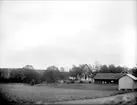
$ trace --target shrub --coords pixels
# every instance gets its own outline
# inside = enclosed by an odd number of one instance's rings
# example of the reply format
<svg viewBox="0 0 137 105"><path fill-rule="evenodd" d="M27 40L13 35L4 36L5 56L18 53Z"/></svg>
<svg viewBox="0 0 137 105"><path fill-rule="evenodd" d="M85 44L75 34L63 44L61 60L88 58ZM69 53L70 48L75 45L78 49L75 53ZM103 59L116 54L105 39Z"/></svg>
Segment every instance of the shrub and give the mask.
<svg viewBox="0 0 137 105"><path fill-rule="evenodd" d="M111 96L122 94L132 92L132 90L126 90L122 91L124 90L120 90L116 92L115 91L112 95L111 93Z"/></svg>
<svg viewBox="0 0 137 105"><path fill-rule="evenodd" d="M35 85L35 80L33 78L30 83L31 86Z"/></svg>

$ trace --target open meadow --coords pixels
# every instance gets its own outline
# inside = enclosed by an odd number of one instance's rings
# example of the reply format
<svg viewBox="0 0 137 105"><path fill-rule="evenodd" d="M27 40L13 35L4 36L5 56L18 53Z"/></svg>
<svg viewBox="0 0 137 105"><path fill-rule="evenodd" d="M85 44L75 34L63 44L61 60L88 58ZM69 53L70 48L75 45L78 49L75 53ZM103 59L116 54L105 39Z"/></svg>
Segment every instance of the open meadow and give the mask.
<svg viewBox="0 0 137 105"><path fill-rule="evenodd" d="M0 84L0 89L2 93L3 94L9 99L12 101L16 102L25 103L34 103L41 102L50 103L66 101L75 100L92 99L100 97L110 96L112 94L117 91L117 85L101 84L47 84L49 85L45 84L45 85L43 84L32 86L27 85L23 84Z"/></svg>

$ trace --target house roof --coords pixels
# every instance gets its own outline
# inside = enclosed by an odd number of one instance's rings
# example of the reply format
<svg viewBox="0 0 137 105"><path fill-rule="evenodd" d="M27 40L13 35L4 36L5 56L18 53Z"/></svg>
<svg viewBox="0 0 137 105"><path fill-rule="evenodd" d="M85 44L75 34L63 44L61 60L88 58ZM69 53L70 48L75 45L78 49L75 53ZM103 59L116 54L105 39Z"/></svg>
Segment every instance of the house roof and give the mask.
<svg viewBox="0 0 137 105"><path fill-rule="evenodd" d="M134 80L137 80L137 77L133 76L135 75L129 74L125 74Z"/></svg>
<svg viewBox="0 0 137 105"><path fill-rule="evenodd" d="M87 72L91 70L87 64L85 64L83 68L84 71Z"/></svg>
<svg viewBox="0 0 137 105"><path fill-rule="evenodd" d="M96 79L101 79L103 80L106 79L104 80L108 79L109 80L114 79L118 79L124 75L125 74L119 73L100 73L96 74L97 75L93 78Z"/></svg>

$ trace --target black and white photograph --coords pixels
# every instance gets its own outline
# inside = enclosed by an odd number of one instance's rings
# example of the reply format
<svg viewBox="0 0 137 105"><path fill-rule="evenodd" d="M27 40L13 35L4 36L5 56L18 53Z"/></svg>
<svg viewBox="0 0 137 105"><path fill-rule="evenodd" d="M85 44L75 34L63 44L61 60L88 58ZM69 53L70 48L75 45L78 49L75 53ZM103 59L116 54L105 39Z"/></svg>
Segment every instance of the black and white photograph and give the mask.
<svg viewBox="0 0 137 105"><path fill-rule="evenodd" d="M137 0L0 0L0 105L45 105L49 104L68 105L77 105L81 104L98 105L137 105Z"/></svg>

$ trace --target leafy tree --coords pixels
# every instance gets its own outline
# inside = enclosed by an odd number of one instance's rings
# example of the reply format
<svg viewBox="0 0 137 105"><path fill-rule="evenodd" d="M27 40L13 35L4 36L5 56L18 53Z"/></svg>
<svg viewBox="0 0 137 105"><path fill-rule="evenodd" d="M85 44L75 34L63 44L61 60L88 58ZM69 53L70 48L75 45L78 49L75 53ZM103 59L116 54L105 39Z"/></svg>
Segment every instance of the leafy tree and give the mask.
<svg viewBox="0 0 137 105"><path fill-rule="evenodd" d="M101 67L99 72L102 73L110 73L110 71L106 65L104 65Z"/></svg>
<svg viewBox="0 0 137 105"><path fill-rule="evenodd" d="M116 68L116 73L120 73L125 69L123 67L119 66L117 67Z"/></svg>
<svg viewBox="0 0 137 105"><path fill-rule="evenodd" d="M111 73L116 73L116 68L112 63L111 66L110 64L108 68Z"/></svg>
<svg viewBox="0 0 137 105"><path fill-rule="evenodd" d="M3 83L9 82L9 78L10 74L9 76L10 72L10 69L6 68L0 68L0 82L5 82Z"/></svg>
<svg viewBox="0 0 137 105"><path fill-rule="evenodd" d="M60 73L59 69L55 66L49 66L45 71L42 77L42 81L46 81L48 83L52 83L57 82L60 78Z"/></svg>
<svg viewBox="0 0 137 105"><path fill-rule="evenodd" d="M137 67L133 67L135 68L132 68L132 74L137 77Z"/></svg>
<svg viewBox="0 0 137 105"><path fill-rule="evenodd" d="M24 69L33 69L35 68L31 65L27 65L22 68Z"/></svg>
<svg viewBox="0 0 137 105"><path fill-rule="evenodd" d="M82 75L82 69L80 67L76 67L74 64L73 66L70 70L69 72L70 76L78 78L77 77L78 75Z"/></svg>
<svg viewBox="0 0 137 105"><path fill-rule="evenodd" d="M54 66L49 66L49 68L48 66L46 70L50 70L57 71L55 70L59 71L58 67Z"/></svg>
<svg viewBox="0 0 137 105"><path fill-rule="evenodd" d="M69 78L69 72L67 72L63 71L65 72L60 72L60 79L63 80L68 80Z"/></svg>
<svg viewBox="0 0 137 105"><path fill-rule="evenodd" d="M10 73L10 81L13 82L21 83L23 81L24 77L23 70L21 69L12 69Z"/></svg>
<svg viewBox="0 0 137 105"><path fill-rule="evenodd" d="M23 82L25 83L29 83L29 85L34 78L35 82L36 83L40 83L40 74L35 71L36 70L28 69L23 69Z"/></svg>

